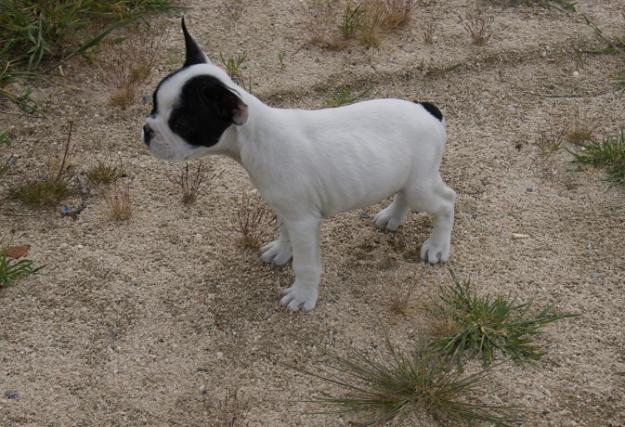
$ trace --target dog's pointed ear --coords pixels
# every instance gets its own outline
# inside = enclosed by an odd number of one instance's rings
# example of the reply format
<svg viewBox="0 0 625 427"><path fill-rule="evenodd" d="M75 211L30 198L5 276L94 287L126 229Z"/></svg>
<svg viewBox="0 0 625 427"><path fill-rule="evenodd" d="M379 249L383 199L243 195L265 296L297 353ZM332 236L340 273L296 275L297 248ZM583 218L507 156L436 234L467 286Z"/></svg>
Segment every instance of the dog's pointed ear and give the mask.
<svg viewBox="0 0 625 427"><path fill-rule="evenodd" d="M185 42L186 54L185 61L182 68L197 64L207 63L209 62L199 46L191 36L188 31L185 23L185 19L183 15L181 22L182 29L184 36Z"/></svg>

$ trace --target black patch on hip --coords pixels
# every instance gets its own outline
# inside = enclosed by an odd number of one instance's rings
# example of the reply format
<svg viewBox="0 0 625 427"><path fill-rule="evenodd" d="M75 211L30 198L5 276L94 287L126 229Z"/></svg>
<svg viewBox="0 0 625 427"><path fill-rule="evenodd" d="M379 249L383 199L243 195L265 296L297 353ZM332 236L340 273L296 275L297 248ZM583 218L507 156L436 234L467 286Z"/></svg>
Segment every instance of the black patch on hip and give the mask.
<svg viewBox="0 0 625 427"><path fill-rule="evenodd" d="M233 122L233 114L230 101L235 94L218 79L207 75L201 75L189 79L182 88L178 103L174 106L168 122L170 129L191 145L208 147L218 143L223 133Z"/></svg>
<svg viewBox="0 0 625 427"><path fill-rule="evenodd" d="M429 113L435 117L440 121L442 121L443 115L439 109L433 104L429 102L423 102L415 101L415 103L421 104Z"/></svg>

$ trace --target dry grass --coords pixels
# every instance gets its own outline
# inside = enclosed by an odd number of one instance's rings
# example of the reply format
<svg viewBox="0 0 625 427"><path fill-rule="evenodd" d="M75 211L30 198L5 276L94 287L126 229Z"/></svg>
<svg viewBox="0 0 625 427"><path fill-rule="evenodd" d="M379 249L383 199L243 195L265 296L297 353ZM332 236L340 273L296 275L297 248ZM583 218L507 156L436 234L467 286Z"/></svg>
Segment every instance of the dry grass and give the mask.
<svg viewBox="0 0 625 427"><path fill-rule="evenodd" d="M260 197L243 192L236 216L236 222L234 225L234 230L239 236L237 243L239 247L248 250L259 250L264 237L271 228L275 228L276 220L275 215L263 201Z"/></svg>
<svg viewBox="0 0 625 427"><path fill-rule="evenodd" d="M146 25L141 25L129 31L127 37L110 42L104 49L104 56L107 61L100 65L103 79L112 89L112 93L109 99L110 104L120 108L125 109L137 102L141 99L141 93L158 61L160 49L164 35L157 34L156 30Z"/></svg>
<svg viewBox="0 0 625 427"><path fill-rule="evenodd" d="M484 15L481 10L475 10L472 12L467 12L463 19L463 23L465 30L470 37L473 44L479 46L485 45L492 36L492 31L491 26L493 21L493 17Z"/></svg>
<svg viewBox="0 0 625 427"><path fill-rule="evenodd" d="M571 125L569 126L564 135L564 139L568 142L578 145L581 145L593 139L593 132L596 126L593 126L591 118L585 113L580 112L580 110L576 108Z"/></svg>
<svg viewBox="0 0 625 427"><path fill-rule="evenodd" d="M185 163L176 177L170 179L171 182L175 184L180 188L182 195L181 201L185 205L191 205L196 201L202 183L207 180L212 181L221 175L214 173L210 167L206 167L202 162L196 164L195 171L191 171L188 163Z"/></svg>
<svg viewBox="0 0 625 427"><path fill-rule="evenodd" d="M329 49L339 49L347 47L350 41L354 40L367 47L378 47L384 36L406 26L410 19L414 0L350 0L343 2L336 0L314 0L311 4L310 10L312 17L310 27L312 44Z"/></svg>
<svg viewBox="0 0 625 427"><path fill-rule="evenodd" d="M132 204L130 196L129 184L121 185L114 184L105 194L105 199L108 205L110 218L116 221L126 221L132 216Z"/></svg>
<svg viewBox="0 0 625 427"><path fill-rule="evenodd" d="M423 36L423 39L426 44L433 44L434 42L435 36L434 36L436 29L435 23L431 20L429 20L424 23L422 32Z"/></svg>
<svg viewBox="0 0 625 427"><path fill-rule="evenodd" d="M87 178L90 184L94 185L109 184L113 183L122 177L127 176L123 170L121 156L117 165L115 165L98 160L97 164L86 171Z"/></svg>
<svg viewBox="0 0 625 427"><path fill-rule="evenodd" d="M542 154L546 156L554 153L558 151L562 146L563 142L563 138L567 130L560 130L556 132L541 131L540 136L536 141L535 144L540 150Z"/></svg>
<svg viewBox="0 0 625 427"><path fill-rule="evenodd" d="M70 182L73 177L69 160L73 123L69 122L68 135L64 147L62 157L49 160L45 171L38 177L34 179L27 179L9 190L9 197L32 207L54 207L61 201L73 193L70 187Z"/></svg>

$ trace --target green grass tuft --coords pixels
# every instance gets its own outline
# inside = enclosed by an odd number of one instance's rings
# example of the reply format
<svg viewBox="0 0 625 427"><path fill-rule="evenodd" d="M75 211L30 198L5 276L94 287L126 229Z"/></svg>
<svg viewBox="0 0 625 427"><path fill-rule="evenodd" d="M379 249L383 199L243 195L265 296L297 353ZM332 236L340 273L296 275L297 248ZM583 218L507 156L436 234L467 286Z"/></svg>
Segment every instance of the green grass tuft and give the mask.
<svg viewBox="0 0 625 427"><path fill-rule="evenodd" d="M333 92L329 93L326 97L325 104L328 107L338 107L340 106L354 103L368 96L370 92L370 88L365 88L359 91L357 91L352 87L348 85L345 85L338 88Z"/></svg>
<svg viewBox="0 0 625 427"><path fill-rule="evenodd" d="M43 268L43 266L35 267L33 261L29 260L25 260L16 261L9 258L0 252L0 288L8 287L12 286L17 279L24 276L36 273L38 271Z"/></svg>
<svg viewBox="0 0 625 427"><path fill-rule="evenodd" d="M86 172L87 177L90 183L94 185L105 184L109 184L113 183L122 177L126 176L122 169L121 158L119 165L112 165L105 163L101 161L98 161L97 165L93 167Z"/></svg>
<svg viewBox="0 0 625 427"><path fill-rule="evenodd" d="M619 184L625 184L625 131L621 130L617 135L608 136L600 140L595 140L585 146L584 151L577 153L571 152L576 162L591 165L597 167L603 167L607 168L608 174L607 181Z"/></svg>
<svg viewBox="0 0 625 427"><path fill-rule="evenodd" d="M313 403L336 408L335 411L322 412L327 414L346 413L360 414L365 420L357 425L381 425L396 418L401 419L413 413L423 413L444 425L455 425L459 422L468 421L484 421L499 425L508 425L513 419L511 408L485 405L475 401L479 386L488 372L482 371L472 375L465 375L459 367L452 366L439 357L440 355L425 348L418 348L410 353L404 353L394 348L387 338L388 357L371 357L364 352L355 350L347 357L342 357L330 352L326 352L331 362L319 373L301 371L304 373L338 386L347 392L343 397L329 396L314 400Z"/></svg>
<svg viewBox="0 0 625 427"><path fill-rule="evenodd" d="M38 208L45 207L54 207L62 200L70 195L71 193L66 181L62 180L56 181L45 177L40 179L28 181L10 190L9 197L15 200L18 200L29 206Z"/></svg>
<svg viewBox="0 0 625 427"><path fill-rule="evenodd" d="M241 67L243 63L247 60L247 53L245 52L238 54L234 56L225 56L221 51L219 54L221 62L230 77L234 79L241 79Z"/></svg>
<svg viewBox="0 0 625 427"><path fill-rule="evenodd" d="M533 302L515 302L500 296L495 297L477 295L472 289L469 281L461 283L450 269L453 285L442 288L439 300L431 311L437 321L443 326L433 328L445 331L440 338L433 338L431 345L434 350L439 351L448 359L460 362L472 358L480 358L485 366L491 364L494 360L497 351L517 362L532 361L540 359L543 353L533 341L534 337L540 333L543 326L561 319L574 316L566 313L554 313L550 306L534 314L529 313Z"/></svg>

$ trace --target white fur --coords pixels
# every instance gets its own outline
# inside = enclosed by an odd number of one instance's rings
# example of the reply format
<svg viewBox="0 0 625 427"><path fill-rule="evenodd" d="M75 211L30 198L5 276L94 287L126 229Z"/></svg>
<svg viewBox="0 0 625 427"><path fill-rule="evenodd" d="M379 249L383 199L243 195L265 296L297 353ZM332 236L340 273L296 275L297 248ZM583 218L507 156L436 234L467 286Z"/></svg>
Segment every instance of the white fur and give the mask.
<svg viewBox="0 0 625 427"><path fill-rule="evenodd" d="M191 66L164 82L158 93L159 115L145 121L156 131L149 148L155 156L169 160L181 160L208 154L224 154L236 160L246 169L253 183L267 203L276 211L280 222L280 238L263 247L261 256L264 261L280 265L288 262L292 254L295 280L292 286L284 291L281 304L291 310L312 310L317 301L321 271L319 247L319 228L321 219L342 211L369 206L395 194L392 204L377 215L374 221L377 227L393 231L404 221L410 209L429 212L434 216L432 236L422 246L421 257L430 263L445 262L449 256L455 194L440 178L439 169L446 139L445 126L419 104L395 99L372 100L338 108L317 110L280 109L269 107L234 83L225 72L212 64L200 64ZM226 85L236 90L248 107L249 120L241 126L230 125L217 144L211 147L193 148L168 128L167 121L183 85L190 77L205 74L219 78Z"/></svg>

